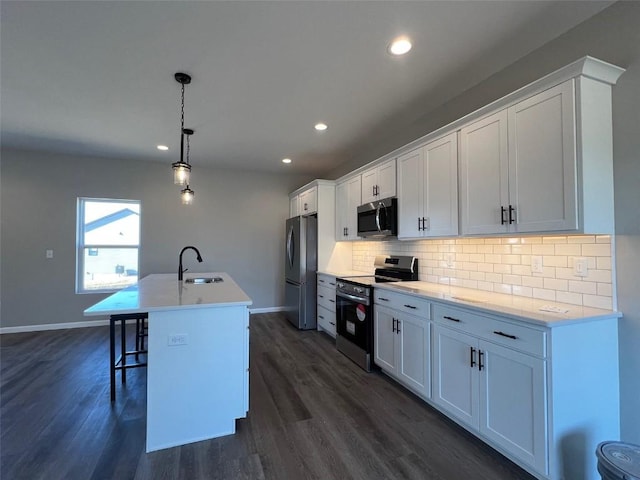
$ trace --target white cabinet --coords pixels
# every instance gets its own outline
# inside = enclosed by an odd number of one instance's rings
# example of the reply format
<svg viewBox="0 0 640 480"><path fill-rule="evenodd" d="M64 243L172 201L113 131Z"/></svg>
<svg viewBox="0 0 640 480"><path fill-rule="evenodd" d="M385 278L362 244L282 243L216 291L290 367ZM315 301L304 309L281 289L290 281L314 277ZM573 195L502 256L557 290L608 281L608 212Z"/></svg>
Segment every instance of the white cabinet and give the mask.
<svg viewBox="0 0 640 480"><path fill-rule="evenodd" d="M362 195L361 204L367 203L386 198L396 196L396 159L390 159L374 167L367 170L361 174L362 188Z"/></svg>
<svg viewBox="0 0 640 480"><path fill-rule="evenodd" d="M517 318L498 312L493 313L489 303L472 306L453 304L440 298L407 294L390 285L374 288L375 362L381 369L478 437L540 479L555 480L574 478L599 480L594 451L601 438L619 438L618 322L616 314L567 321L549 317L547 325L526 321L526 310ZM540 313L532 309L533 317L539 319ZM425 364L432 372L421 370Z"/></svg>
<svg viewBox="0 0 640 480"><path fill-rule="evenodd" d="M413 297L396 294L395 298L385 305L377 304L374 309L374 361L383 370L415 393L424 398L429 398L431 385L430 358L430 327L428 302L418 301ZM398 301L404 311L408 309L416 312L421 310L425 312L422 316L413 315L401 310L387 307L389 303L393 306L397 305L394 300ZM384 292L385 298L390 296ZM426 302L427 308L423 309Z"/></svg>
<svg viewBox="0 0 640 480"><path fill-rule="evenodd" d="M336 281L334 276L319 273L317 276L317 326L318 330L323 331L335 338L336 336L336 305L335 301Z"/></svg>
<svg viewBox="0 0 640 480"><path fill-rule="evenodd" d="M455 308L436 305L434 309L433 366L433 401L445 411L498 446L539 472L547 472L547 448L546 361L526 352L539 350L544 343L544 333L517 325L510 324ZM501 343L509 344L511 349L487 340L482 337L495 338ZM442 323L447 322L451 327Z"/></svg>
<svg viewBox="0 0 640 480"><path fill-rule="evenodd" d="M461 197L461 226L463 234L521 233L566 231L571 232L613 233L611 123L601 119L610 115L610 86L587 78L579 78L563 82L463 127L460 132Z"/></svg>
<svg viewBox="0 0 640 480"><path fill-rule="evenodd" d="M458 156L457 141L457 134L454 132L414 150L398 158L398 238L412 238L442 236L455 236L458 232L458 217L457 160Z"/></svg>
<svg viewBox="0 0 640 480"><path fill-rule="evenodd" d="M293 217L301 215L309 215L317 213L317 205L318 191L317 186L313 186L297 194L292 194L290 197L290 217Z"/></svg>
<svg viewBox="0 0 640 480"><path fill-rule="evenodd" d="M317 216L317 270L324 270L329 268L330 263L334 261L335 251L335 240L334 231L336 222L335 215L336 211L335 204L335 181L316 179L290 193L290 217L313 214Z"/></svg>
<svg viewBox="0 0 640 480"><path fill-rule="evenodd" d="M336 210L335 214L336 222L336 241L353 240L360 239L357 235L357 208L360 204L361 200L361 176L355 176L336 184Z"/></svg>

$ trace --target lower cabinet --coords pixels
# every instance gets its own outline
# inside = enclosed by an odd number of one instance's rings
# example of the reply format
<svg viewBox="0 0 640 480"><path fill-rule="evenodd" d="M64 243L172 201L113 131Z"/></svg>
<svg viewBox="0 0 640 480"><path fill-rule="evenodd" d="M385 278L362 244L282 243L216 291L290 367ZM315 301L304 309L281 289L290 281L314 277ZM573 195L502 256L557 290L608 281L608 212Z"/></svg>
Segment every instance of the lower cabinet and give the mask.
<svg viewBox="0 0 640 480"><path fill-rule="evenodd" d="M425 319L392 309L385 306L376 305L374 311L374 361L383 370L411 390L422 397L429 398L431 381L430 374L430 323Z"/></svg>
<svg viewBox="0 0 640 480"><path fill-rule="evenodd" d="M476 430L496 444L541 472L547 472L546 427L547 423L546 406L546 361L529 355L482 340L474 336L439 325L433 325L433 389L432 400L445 411L472 429Z"/></svg>
<svg viewBox="0 0 640 480"><path fill-rule="evenodd" d="M335 277L327 274L317 274L317 326L318 330L323 331L333 337L336 338L336 315L335 292Z"/></svg>
<svg viewBox="0 0 640 480"><path fill-rule="evenodd" d="M383 288L374 288L374 361L382 370L478 437L542 480L598 480L597 459L593 453L600 441L619 438L618 315L614 313L575 321L552 320L546 324L536 324L503 314L491 313Z"/></svg>

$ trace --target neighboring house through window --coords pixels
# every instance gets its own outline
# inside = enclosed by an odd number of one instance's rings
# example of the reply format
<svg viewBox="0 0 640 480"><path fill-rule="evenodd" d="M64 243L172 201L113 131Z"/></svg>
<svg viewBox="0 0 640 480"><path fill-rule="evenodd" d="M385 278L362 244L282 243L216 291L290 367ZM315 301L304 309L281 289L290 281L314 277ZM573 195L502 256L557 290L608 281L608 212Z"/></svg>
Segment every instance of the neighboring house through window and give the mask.
<svg viewBox="0 0 640 480"><path fill-rule="evenodd" d="M77 254L76 293L110 292L136 283L138 279L140 235L140 201L130 200L79 198L77 218Z"/></svg>

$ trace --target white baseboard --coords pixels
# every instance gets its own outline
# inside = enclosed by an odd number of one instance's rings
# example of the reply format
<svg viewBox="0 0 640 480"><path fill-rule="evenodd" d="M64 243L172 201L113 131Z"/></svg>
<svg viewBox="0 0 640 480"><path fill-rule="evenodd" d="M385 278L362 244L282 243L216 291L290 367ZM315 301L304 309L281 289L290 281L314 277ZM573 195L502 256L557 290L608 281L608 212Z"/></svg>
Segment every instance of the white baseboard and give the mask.
<svg viewBox="0 0 640 480"><path fill-rule="evenodd" d="M249 309L250 314L265 313L272 313L285 311L285 307L284 306L281 306L277 307L273 307L259 308Z"/></svg>
<svg viewBox="0 0 640 480"><path fill-rule="evenodd" d="M0 334L20 333L40 331L64 329L93 327L100 326L109 325L109 319L105 319L101 320L60 323L49 324L31 325L11 327L0 327Z"/></svg>
<svg viewBox="0 0 640 480"><path fill-rule="evenodd" d="M109 325L109 319L102 319L104 320L99 320L75 322L59 323L21 326L11 327L0 327L0 334L22 333L31 332L63 329L92 327ZM285 310L284 305L279 307L270 307L249 309L250 314L267 313L281 312ZM133 323L135 320L131 320Z"/></svg>

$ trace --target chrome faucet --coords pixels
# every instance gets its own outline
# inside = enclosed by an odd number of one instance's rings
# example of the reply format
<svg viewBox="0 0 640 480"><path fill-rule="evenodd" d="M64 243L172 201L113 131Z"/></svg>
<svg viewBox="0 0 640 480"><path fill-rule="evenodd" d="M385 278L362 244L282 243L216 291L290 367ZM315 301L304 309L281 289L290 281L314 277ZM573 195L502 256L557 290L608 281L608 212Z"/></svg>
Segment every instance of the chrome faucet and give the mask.
<svg viewBox="0 0 640 480"><path fill-rule="evenodd" d="M185 246L181 251L179 255L178 281L182 281L183 279L183 273L189 269L183 269L182 266L182 258L183 254L186 250L191 249L195 251L197 255L197 260L200 264L203 260L197 248L193 246Z"/></svg>

